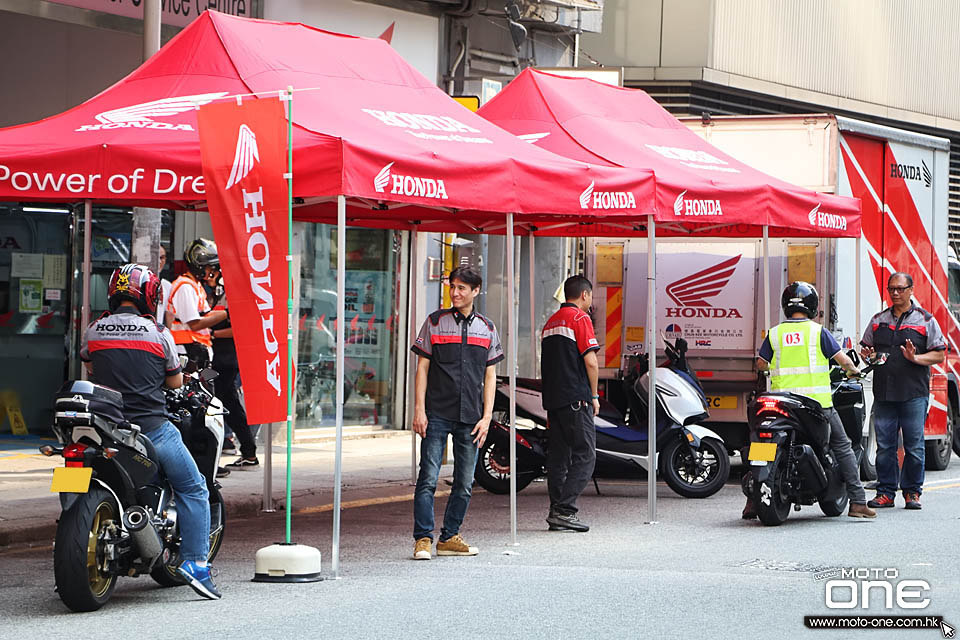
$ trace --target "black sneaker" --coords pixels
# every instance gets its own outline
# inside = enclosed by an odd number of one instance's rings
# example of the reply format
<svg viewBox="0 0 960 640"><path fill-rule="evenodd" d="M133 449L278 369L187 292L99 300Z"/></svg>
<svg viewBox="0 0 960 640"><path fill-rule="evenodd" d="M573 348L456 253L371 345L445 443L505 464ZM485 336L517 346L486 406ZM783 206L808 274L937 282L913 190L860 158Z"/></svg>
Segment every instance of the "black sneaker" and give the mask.
<svg viewBox="0 0 960 640"><path fill-rule="evenodd" d="M229 476L231 472L230 469L220 466L222 467L217 467L216 476L218 478L223 478Z"/></svg>
<svg viewBox="0 0 960 640"><path fill-rule="evenodd" d="M577 514L569 514L553 513L548 516L546 520L551 530L555 531L560 530L569 530L579 532L585 532L589 531L589 526L578 519Z"/></svg>
<svg viewBox="0 0 960 640"><path fill-rule="evenodd" d="M225 438L221 450L222 454L231 455L236 455L237 451L236 444L232 438Z"/></svg>
<svg viewBox="0 0 960 640"><path fill-rule="evenodd" d="M242 457L231 463L225 466L229 469L254 469L259 467L260 463L257 457L249 458L244 458Z"/></svg>

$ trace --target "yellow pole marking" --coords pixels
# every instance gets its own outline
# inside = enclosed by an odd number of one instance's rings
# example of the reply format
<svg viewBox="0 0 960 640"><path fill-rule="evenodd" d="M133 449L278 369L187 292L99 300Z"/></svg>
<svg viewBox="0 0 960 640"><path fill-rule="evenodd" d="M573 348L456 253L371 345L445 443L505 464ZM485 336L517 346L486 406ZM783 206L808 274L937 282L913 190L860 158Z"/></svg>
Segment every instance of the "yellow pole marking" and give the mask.
<svg viewBox="0 0 960 640"><path fill-rule="evenodd" d="M947 484L929 487L926 487L923 489L924 493L931 491L942 489L960 487L960 482L955 483Z"/></svg>
<svg viewBox="0 0 960 640"><path fill-rule="evenodd" d="M342 502L341 509L356 508L375 505L399 502L412 501L414 497L413 493L397 496L390 496L375 498L360 499ZM322 513L332 511L334 504L325 504L316 506L299 509L294 513L301 514ZM435 497L444 497L450 495L451 490L439 490L435 492Z"/></svg>

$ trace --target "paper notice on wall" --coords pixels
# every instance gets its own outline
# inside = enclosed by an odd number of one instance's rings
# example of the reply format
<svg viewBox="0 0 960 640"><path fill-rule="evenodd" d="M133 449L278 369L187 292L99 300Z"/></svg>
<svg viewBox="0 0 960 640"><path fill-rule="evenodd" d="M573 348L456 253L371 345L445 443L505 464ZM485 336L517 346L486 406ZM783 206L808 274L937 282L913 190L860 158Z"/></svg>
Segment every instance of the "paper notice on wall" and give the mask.
<svg viewBox="0 0 960 640"><path fill-rule="evenodd" d="M43 254L13 252L11 256L11 277L16 278L43 278Z"/></svg>
<svg viewBox="0 0 960 640"><path fill-rule="evenodd" d="M43 254L43 284L44 288L55 289L62 289L66 287L67 271L67 256L60 254Z"/></svg>
<svg viewBox="0 0 960 640"><path fill-rule="evenodd" d="M38 279L34 280L30 279L21 279L19 285L19 313L40 313L43 307L42 302L43 284L42 280Z"/></svg>

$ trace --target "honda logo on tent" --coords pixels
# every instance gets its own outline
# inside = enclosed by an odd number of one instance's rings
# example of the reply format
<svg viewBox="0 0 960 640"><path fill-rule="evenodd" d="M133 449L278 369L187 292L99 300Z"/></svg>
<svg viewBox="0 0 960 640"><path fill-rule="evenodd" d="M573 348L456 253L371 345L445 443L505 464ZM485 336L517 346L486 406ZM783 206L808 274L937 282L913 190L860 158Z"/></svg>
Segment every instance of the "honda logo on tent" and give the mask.
<svg viewBox="0 0 960 640"><path fill-rule="evenodd" d="M225 188L228 189L235 185L248 175L254 166L254 161L259 162L259 154L256 141L256 137L252 130L245 124L240 126L239 130L235 156L230 175Z"/></svg>
<svg viewBox="0 0 960 640"><path fill-rule="evenodd" d="M592 180L585 190L579 195L579 202L582 209L636 209L636 202L634 196L631 192L595 191L595 182Z"/></svg>
<svg viewBox="0 0 960 640"><path fill-rule="evenodd" d="M102 129L134 128L194 131L193 125L184 123L180 124L156 121L152 118L173 116L188 111L193 110L218 98L225 96L227 92L212 93L166 98L131 106L111 110L99 113L95 116L100 124L82 125L75 131L94 131Z"/></svg>
<svg viewBox="0 0 960 640"><path fill-rule="evenodd" d="M674 203L674 213L676 217L691 216L722 216L723 214L721 203L719 199L685 199L686 189L679 194Z"/></svg>
<svg viewBox="0 0 960 640"><path fill-rule="evenodd" d="M426 178L401 175L390 171L395 162L390 162L381 169L374 178L374 188L376 192L383 193L390 187L389 194L440 199L448 199L448 197L443 179Z"/></svg>
<svg viewBox="0 0 960 640"><path fill-rule="evenodd" d="M715 307L707 300L718 296L730 280L742 256L738 255L670 283L666 288L667 295L678 307L667 307L667 318L683 317L688 318L738 318L743 317L737 309Z"/></svg>
<svg viewBox="0 0 960 640"><path fill-rule="evenodd" d="M844 216L837 214L832 214L820 211L821 204L817 204L808 214L808 220L811 225L827 229L847 230L847 222Z"/></svg>

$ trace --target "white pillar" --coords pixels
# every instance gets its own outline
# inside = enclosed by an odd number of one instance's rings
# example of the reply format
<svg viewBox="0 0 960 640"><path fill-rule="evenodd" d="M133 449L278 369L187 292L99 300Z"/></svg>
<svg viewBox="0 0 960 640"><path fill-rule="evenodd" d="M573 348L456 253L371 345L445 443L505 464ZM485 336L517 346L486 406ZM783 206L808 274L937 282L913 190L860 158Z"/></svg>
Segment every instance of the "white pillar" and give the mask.
<svg viewBox="0 0 960 640"><path fill-rule="evenodd" d="M414 345L419 328L416 323L418 306L417 297L421 286L420 277L422 270L418 249L418 234L415 227L410 233L410 275L409 304L408 314L410 329L409 333L410 337L409 344ZM411 484L416 484L417 478L417 435L413 427L413 411L411 409L409 426L411 435ZM408 407L415 407L415 385L417 366L420 357L410 354L406 357L413 359L408 377L409 399Z"/></svg>
<svg viewBox="0 0 960 640"><path fill-rule="evenodd" d="M84 235L82 277L81 312L81 332L85 331L90 322L91 311L90 302L91 264L92 222L92 200L84 200ZM81 370L81 379L87 380L88 374L85 365Z"/></svg>
<svg viewBox="0 0 960 640"><path fill-rule="evenodd" d="M768 331L771 327L770 309L771 309L770 275L769 250L769 229L767 225L763 225L762 247L763 255L763 274L764 304L764 331Z"/></svg>
<svg viewBox="0 0 960 640"><path fill-rule="evenodd" d="M656 503L657 471L656 432L656 409L657 405L656 388L656 354L657 340L656 317L656 230L654 216L649 214L648 219L648 316L647 325L648 387L648 524L657 523Z"/></svg>
<svg viewBox="0 0 960 640"><path fill-rule="evenodd" d="M861 303L861 280L862 240L862 233L856 237L855 276L855 292L853 302L855 306L855 326L852 333L854 342L853 348L859 351L858 347L862 330Z"/></svg>
<svg viewBox="0 0 960 640"><path fill-rule="evenodd" d="M511 545L517 545L517 497L516 478L517 470L516 447L516 384L517 350L516 322L514 302L516 295L515 286L514 215L510 212L507 216L506 239L506 284L508 292L507 301L508 316L507 329L507 361L509 381L509 413L510 435L509 453L510 459L510 479L509 483L510 501Z"/></svg>
<svg viewBox="0 0 960 640"><path fill-rule="evenodd" d="M336 337L336 430L333 517L332 572L334 578L339 578L339 556L341 497L342 452L344 388L344 356L345 346L344 342L345 326L345 257L346 251L345 196L339 195L337 199L337 314Z"/></svg>
<svg viewBox="0 0 960 640"><path fill-rule="evenodd" d="M144 0L143 5L144 9L143 24L143 61L146 61L159 50L161 38L161 0Z"/></svg>
<svg viewBox="0 0 960 640"><path fill-rule="evenodd" d="M538 378L537 355L536 309L535 286L535 237L531 228L529 238L529 293L530 315L530 353L531 363L530 378Z"/></svg>

